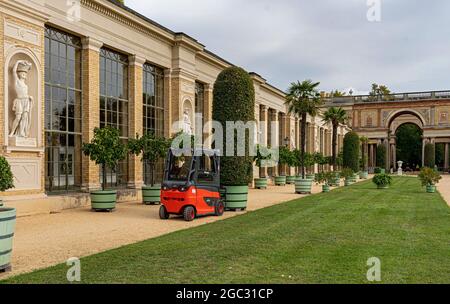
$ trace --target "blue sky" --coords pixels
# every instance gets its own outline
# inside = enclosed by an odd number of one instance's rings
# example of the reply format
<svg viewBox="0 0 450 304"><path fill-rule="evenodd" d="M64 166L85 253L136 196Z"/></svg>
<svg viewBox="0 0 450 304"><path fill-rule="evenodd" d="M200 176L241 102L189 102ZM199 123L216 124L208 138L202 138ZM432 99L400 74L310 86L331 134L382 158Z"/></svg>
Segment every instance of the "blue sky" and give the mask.
<svg viewBox="0 0 450 304"><path fill-rule="evenodd" d="M125 0L127 5L176 32L184 32L195 38L210 50L235 64L260 74L278 88L285 90L292 81L310 78L321 83L321 89L327 91L335 89L344 90L351 87L357 92L365 93L373 82L385 84L395 92L439 90L450 89L450 0L381 0L381 22L369 22L367 18L369 7L366 0L149 0Z"/></svg>

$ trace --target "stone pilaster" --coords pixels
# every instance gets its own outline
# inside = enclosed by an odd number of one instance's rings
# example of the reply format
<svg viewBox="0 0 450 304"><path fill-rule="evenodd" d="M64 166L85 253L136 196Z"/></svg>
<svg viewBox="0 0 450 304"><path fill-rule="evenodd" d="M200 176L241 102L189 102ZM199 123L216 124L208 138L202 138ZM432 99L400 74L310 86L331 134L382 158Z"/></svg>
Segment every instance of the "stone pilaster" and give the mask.
<svg viewBox="0 0 450 304"><path fill-rule="evenodd" d="M204 89L205 90L204 94L204 111L203 116L205 125L209 125L209 129L204 129L204 136L205 138L209 138L212 134L212 129L210 124L208 124L212 121L212 117L213 95L213 85L211 84L205 84ZM204 143L205 147L209 147L210 148L212 143L208 140L209 141ZM203 128L206 126L202 126Z"/></svg>
<svg viewBox="0 0 450 304"><path fill-rule="evenodd" d="M262 146L267 146L268 142L268 122L269 124L268 110L266 106L262 105L261 104L260 111L260 123L261 121L259 133L260 131L260 139L259 144L264 145ZM260 168L260 177L267 177L268 171L267 172L267 167L262 167L264 168Z"/></svg>
<svg viewBox="0 0 450 304"><path fill-rule="evenodd" d="M172 122L172 88L171 70L169 69L165 69L164 72L164 106L165 110L164 125L164 137L169 138L174 130L171 130Z"/></svg>
<svg viewBox="0 0 450 304"><path fill-rule="evenodd" d="M143 64L145 63L145 59L137 56L130 56L129 61L129 88L130 86L129 95L129 138L136 138L136 135L143 136ZM140 189L143 184L143 172L142 155L138 156L130 155L129 160L129 174L128 187L134 189Z"/></svg>
<svg viewBox="0 0 450 304"><path fill-rule="evenodd" d="M82 62L82 71L83 75L82 79L83 83L83 98L82 105L83 109L82 124L82 141L86 143L91 141L94 135L94 129L100 126L99 120L100 112L99 98L100 94L100 50L102 43L90 37L83 39ZM82 169L83 179L82 188L84 191L88 191L100 189L99 171L99 167L87 157L83 155L82 164Z"/></svg>

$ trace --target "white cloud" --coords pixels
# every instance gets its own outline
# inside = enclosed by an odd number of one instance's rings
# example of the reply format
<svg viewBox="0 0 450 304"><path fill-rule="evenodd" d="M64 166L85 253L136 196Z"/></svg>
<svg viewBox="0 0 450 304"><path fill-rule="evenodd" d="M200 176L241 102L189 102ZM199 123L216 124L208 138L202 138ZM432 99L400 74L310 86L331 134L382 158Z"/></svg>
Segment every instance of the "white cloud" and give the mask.
<svg viewBox="0 0 450 304"><path fill-rule="evenodd" d="M394 92L407 91L445 89L450 87L450 39L450 20L447 16L450 6L450 2L443 0L428 1L412 0L382 0L382 21L378 23L369 23L366 18L367 9L366 0L348 0L344 1L328 0L282 0L278 1L260 0L126 0L127 5L174 31L182 31L197 39L212 51L235 64L260 74L281 89L285 89L293 80L310 78L321 82L323 90L342 89L356 86L361 92L368 91L373 82L387 84Z"/></svg>

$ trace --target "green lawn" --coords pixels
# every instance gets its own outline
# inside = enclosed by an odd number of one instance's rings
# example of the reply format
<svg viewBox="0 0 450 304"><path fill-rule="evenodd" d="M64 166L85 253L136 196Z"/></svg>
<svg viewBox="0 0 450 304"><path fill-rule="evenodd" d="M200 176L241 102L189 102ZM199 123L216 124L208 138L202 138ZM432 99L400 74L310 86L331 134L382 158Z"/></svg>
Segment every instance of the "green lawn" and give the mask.
<svg viewBox="0 0 450 304"><path fill-rule="evenodd" d="M425 194L416 178L396 178L390 190L377 190L369 181L347 188L342 188L330 193L312 196L211 224L171 234L82 259L82 283L367 283L366 274L368 269L367 260L372 257L380 257L382 264L382 283L450 283L450 209L438 194ZM57 266L8 279L7 283L66 283L67 265Z"/></svg>

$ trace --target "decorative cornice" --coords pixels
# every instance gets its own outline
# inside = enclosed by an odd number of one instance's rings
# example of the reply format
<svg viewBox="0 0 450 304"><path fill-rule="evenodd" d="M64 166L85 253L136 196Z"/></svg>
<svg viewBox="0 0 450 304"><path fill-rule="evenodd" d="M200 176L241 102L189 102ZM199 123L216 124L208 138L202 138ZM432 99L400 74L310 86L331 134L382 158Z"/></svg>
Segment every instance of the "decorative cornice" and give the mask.
<svg viewBox="0 0 450 304"><path fill-rule="evenodd" d="M146 59L137 55L132 55L130 56L129 57L129 65L134 66L141 67L145 64L146 60Z"/></svg>
<svg viewBox="0 0 450 304"><path fill-rule="evenodd" d="M150 29L150 26L146 26L127 17L119 13L112 8L101 4L96 1L92 0L81 0L81 4L85 7L98 13L102 14L107 17L113 19L118 22L133 29L134 30L156 39L172 43L174 38L172 34L167 33L163 34L164 33L159 33L155 30Z"/></svg>

